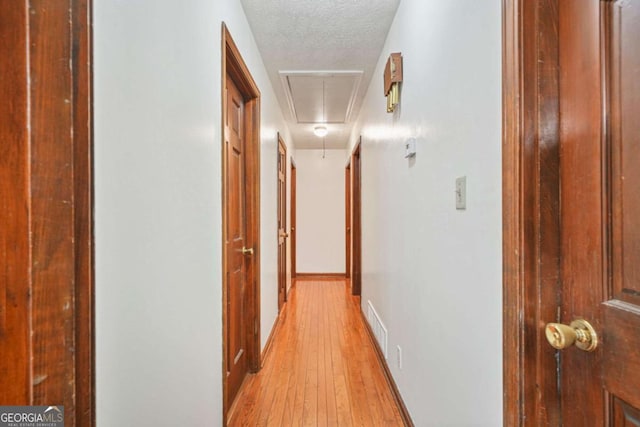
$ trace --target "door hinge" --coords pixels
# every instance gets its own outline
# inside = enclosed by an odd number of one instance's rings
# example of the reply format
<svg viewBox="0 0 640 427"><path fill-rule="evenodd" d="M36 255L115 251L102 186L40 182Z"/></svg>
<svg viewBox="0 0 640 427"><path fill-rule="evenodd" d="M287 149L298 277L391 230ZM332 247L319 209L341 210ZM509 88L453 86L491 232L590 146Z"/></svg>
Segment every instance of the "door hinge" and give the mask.
<svg viewBox="0 0 640 427"><path fill-rule="evenodd" d="M258 331L258 323L257 318L254 322L254 335L257 335Z"/></svg>

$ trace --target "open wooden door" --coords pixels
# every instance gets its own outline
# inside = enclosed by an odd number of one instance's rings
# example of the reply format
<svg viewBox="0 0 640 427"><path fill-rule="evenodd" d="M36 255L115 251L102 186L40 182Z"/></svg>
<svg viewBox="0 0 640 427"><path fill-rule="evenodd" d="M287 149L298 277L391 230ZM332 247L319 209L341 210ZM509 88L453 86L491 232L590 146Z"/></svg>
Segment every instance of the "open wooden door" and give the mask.
<svg viewBox="0 0 640 427"><path fill-rule="evenodd" d="M506 1L505 80L505 327L505 425L640 426L640 167L640 0L600 1L596 0ZM593 332L578 324L586 321L593 327Z"/></svg>
<svg viewBox="0 0 640 427"><path fill-rule="evenodd" d="M278 136L278 159L277 163L278 169L277 197L278 237L278 307L279 312L286 301L286 267L287 259L286 242L288 235L286 228L286 193L287 185L286 180L287 164L286 166L287 153L286 146L279 133Z"/></svg>

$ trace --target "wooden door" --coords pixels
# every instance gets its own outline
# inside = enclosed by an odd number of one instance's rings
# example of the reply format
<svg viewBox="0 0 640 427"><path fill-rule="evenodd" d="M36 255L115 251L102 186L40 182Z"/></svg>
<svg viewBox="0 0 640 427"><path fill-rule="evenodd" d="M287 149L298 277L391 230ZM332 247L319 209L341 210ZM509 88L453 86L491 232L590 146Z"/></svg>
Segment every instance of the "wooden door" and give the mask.
<svg viewBox="0 0 640 427"><path fill-rule="evenodd" d="M248 370L247 351L247 324L248 316L246 311L248 307L246 273L248 260L252 257L252 249L245 246L247 220L245 208L246 204L245 164L244 99L233 80L227 75L226 84L225 145L226 163L225 197L226 221L226 279L226 318L227 342L226 369L229 400L233 400Z"/></svg>
<svg viewBox="0 0 640 427"><path fill-rule="evenodd" d="M232 415L232 404L247 371L256 372L260 369L260 156L260 92L226 26L222 22L222 119L223 138L222 151L223 166L222 171L223 190L222 195L222 227L223 243L222 260L223 272L222 279L223 333L222 337L223 355L223 391L224 425Z"/></svg>
<svg viewBox="0 0 640 427"><path fill-rule="evenodd" d="M529 0L508 2L505 17L521 16L507 25L507 35L522 25L522 37L515 46L506 41L506 61L514 60L516 75L506 68L505 99L515 103L505 103L506 130L505 175L505 425L620 426L640 426L640 226L640 48L640 0ZM581 318L593 324L598 344L594 351L584 351L574 346L556 351L545 340L545 323L552 322L567 324Z"/></svg>
<svg viewBox="0 0 640 427"><path fill-rule="evenodd" d="M351 272L352 295L361 295L361 216L361 140L356 146L353 152L351 160L352 174L352 249Z"/></svg>
<svg viewBox="0 0 640 427"><path fill-rule="evenodd" d="M293 157L291 159L291 170L290 176L291 182L290 186L291 190L290 201L290 219L291 223L290 228L290 240L291 276L294 280L296 276L296 244L297 200L297 179L296 172L297 174L295 163Z"/></svg>
<svg viewBox="0 0 640 427"><path fill-rule="evenodd" d="M350 161L345 169L345 276L348 280L351 276L351 250L352 246L351 231L352 225L351 216L351 164Z"/></svg>
<svg viewBox="0 0 640 427"><path fill-rule="evenodd" d="M604 101L599 110L603 113L604 135L599 152L601 156L603 200L604 247L603 302L600 306L602 338L602 375L604 388L608 393L613 407L611 412L613 426L640 425L640 141L640 0L618 0L604 3L599 11L594 4L593 15L601 19L593 18L592 24L604 30L600 40Z"/></svg>
<svg viewBox="0 0 640 427"><path fill-rule="evenodd" d="M286 147L279 134L278 136L278 159L277 163L278 167L277 196L278 238L278 310L280 311L286 300L286 263L287 259L286 250L286 240L288 236L286 229L286 157Z"/></svg>

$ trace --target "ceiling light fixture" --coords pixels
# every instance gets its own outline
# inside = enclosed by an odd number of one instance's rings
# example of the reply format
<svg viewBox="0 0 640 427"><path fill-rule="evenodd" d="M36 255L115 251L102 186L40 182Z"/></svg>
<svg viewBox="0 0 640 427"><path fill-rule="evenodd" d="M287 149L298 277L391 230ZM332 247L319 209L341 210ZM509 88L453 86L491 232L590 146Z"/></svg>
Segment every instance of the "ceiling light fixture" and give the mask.
<svg viewBox="0 0 640 427"><path fill-rule="evenodd" d="M326 127L324 126L317 126L315 127L314 128L314 134L319 137L325 137L328 133L328 131Z"/></svg>

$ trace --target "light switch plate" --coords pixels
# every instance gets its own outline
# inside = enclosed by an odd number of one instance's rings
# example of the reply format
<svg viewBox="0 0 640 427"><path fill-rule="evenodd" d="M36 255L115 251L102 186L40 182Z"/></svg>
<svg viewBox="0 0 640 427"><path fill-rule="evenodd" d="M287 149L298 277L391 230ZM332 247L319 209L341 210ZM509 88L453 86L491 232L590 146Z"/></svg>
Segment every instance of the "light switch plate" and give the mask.
<svg viewBox="0 0 640 427"><path fill-rule="evenodd" d="M405 158L415 157L416 153L416 139L414 138L410 138L406 140L405 145Z"/></svg>
<svg viewBox="0 0 640 427"><path fill-rule="evenodd" d="M456 178L456 191L455 189L456 196L456 209L461 210L466 210L466 176Z"/></svg>

